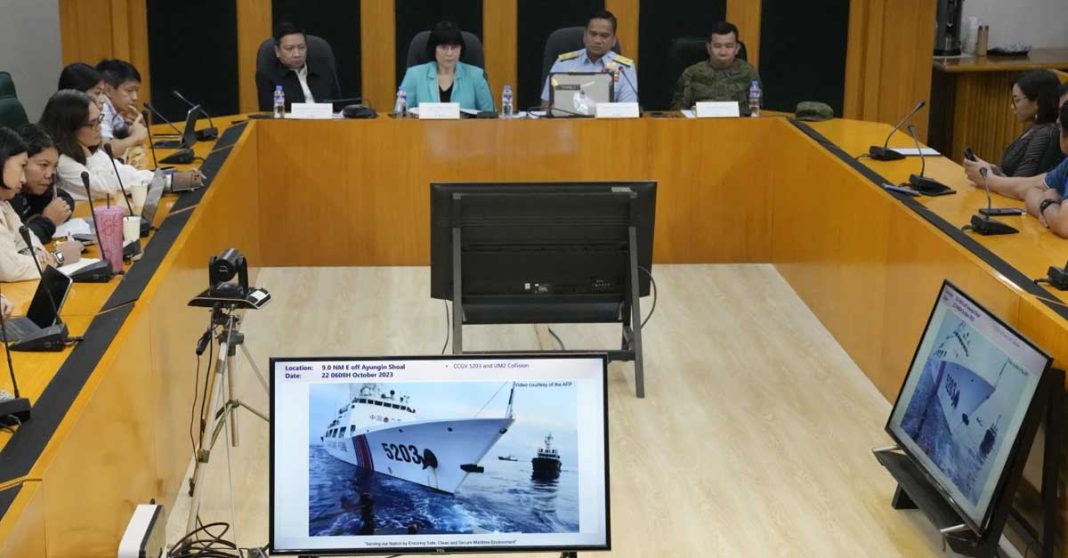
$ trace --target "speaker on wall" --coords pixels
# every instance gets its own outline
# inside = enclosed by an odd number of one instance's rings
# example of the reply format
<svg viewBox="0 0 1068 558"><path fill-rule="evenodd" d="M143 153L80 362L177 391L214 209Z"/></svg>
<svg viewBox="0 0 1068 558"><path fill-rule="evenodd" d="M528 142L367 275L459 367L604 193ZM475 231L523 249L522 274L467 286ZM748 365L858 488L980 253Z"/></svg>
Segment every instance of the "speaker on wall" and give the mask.
<svg viewBox="0 0 1068 558"><path fill-rule="evenodd" d="M200 105L212 115L234 114L239 113L237 35L237 13L235 0L185 0L181 2L148 1L146 5L151 82L141 87L151 87L153 105L172 121L184 121L188 107L170 93L177 89L187 98Z"/></svg>
<svg viewBox="0 0 1068 558"><path fill-rule="evenodd" d="M273 24L283 20L290 21L309 34L323 38L332 48L335 58L340 89L344 98L359 96L361 92L361 11L360 0L317 0L313 2L298 0L272 0L272 34Z"/></svg>

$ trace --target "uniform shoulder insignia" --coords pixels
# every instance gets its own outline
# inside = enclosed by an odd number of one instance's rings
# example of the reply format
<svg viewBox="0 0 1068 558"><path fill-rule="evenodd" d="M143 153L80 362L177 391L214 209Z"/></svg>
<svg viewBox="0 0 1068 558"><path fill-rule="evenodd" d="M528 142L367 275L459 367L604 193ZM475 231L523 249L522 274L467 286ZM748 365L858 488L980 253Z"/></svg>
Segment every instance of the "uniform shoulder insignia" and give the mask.
<svg viewBox="0 0 1068 558"><path fill-rule="evenodd" d="M613 58L613 60L623 65L630 66L634 66L634 61L626 57L617 54Z"/></svg>
<svg viewBox="0 0 1068 558"><path fill-rule="evenodd" d="M581 50L574 51L563 53L558 56L558 61L563 61L572 59L576 58L581 54Z"/></svg>

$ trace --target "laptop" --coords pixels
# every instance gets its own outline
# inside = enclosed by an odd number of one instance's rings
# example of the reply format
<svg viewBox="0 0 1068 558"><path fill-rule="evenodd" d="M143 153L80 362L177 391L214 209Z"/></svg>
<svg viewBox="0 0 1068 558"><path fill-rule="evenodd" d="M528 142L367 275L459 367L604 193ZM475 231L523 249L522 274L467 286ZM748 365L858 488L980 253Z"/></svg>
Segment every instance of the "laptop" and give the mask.
<svg viewBox="0 0 1068 558"><path fill-rule="evenodd" d="M146 237L150 230L160 203L166 184L166 176L164 171L157 170L154 174L153 178L148 187L145 201L140 216L140 237Z"/></svg>
<svg viewBox="0 0 1068 558"><path fill-rule="evenodd" d="M66 300L73 282L71 278L50 265L44 271L42 279L39 283L27 312L26 316L14 317L4 322L7 338L12 350L40 348L31 346L36 339L58 333L56 326L63 326L56 309L61 310ZM49 292L55 303L55 309L49 299ZM62 329L62 338L66 336L65 325Z"/></svg>
<svg viewBox="0 0 1068 558"><path fill-rule="evenodd" d="M576 72L572 73L554 73L549 75L549 116L556 117L591 117L595 115L596 104L602 102L612 102L614 98L614 83L612 75L606 72Z"/></svg>
<svg viewBox="0 0 1068 558"><path fill-rule="evenodd" d="M164 140L156 141L152 146L160 148L171 148L175 149L192 148L197 141L196 134L196 122L200 109L200 105L196 105L187 112L184 129L180 140Z"/></svg>

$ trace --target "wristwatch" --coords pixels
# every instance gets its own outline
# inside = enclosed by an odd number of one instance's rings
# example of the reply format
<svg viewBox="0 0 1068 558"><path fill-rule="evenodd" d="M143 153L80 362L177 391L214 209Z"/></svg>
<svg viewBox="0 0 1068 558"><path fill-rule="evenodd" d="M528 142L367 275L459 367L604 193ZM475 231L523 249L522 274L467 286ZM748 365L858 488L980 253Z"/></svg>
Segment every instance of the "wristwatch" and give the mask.
<svg viewBox="0 0 1068 558"><path fill-rule="evenodd" d="M58 265L58 266L62 267L65 263L65 258L61 251L57 250L54 252L54 256Z"/></svg>
<svg viewBox="0 0 1068 558"><path fill-rule="evenodd" d="M1060 200L1046 199L1041 202L1039 208L1039 216L1043 215L1046 209L1052 205L1060 205Z"/></svg>

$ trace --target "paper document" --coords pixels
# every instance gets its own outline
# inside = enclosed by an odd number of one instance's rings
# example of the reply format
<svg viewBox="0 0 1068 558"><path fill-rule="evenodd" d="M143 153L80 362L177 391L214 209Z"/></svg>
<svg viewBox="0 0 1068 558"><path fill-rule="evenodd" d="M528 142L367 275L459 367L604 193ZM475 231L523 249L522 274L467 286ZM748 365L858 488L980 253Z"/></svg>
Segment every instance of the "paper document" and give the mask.
<svg viewBox="0 0 1068 558"><path fill-rule="evenodd" d="M682 115L686 118L696 118L695 112L692 110L681 110Z"/></svg>
<svg viewBox="0 0 1068 558"><path fill-rule="evenodd" d="M78 262L62 266L57 270L69 276L70 275L85 267L98 262L102 260L95 258L81 258Z"/></svg>
<svg viewBox="0 0 1068 558"><path fill-rule="evenodd" d="M892 148L893 151L905 156L919 156L921 152L914 148ZM937 156L942 155L937 150L927 147L921 149L924 156Z"/></svg>
<svg viewBox="0 0 1068 558"><path fill-rule="evenodd" d="M69 235L76 235L80 234L84 235L93 233L90 223L87 220L79 218L74 218L58 226L52 238L54 239L65 238Z"/></svg>

